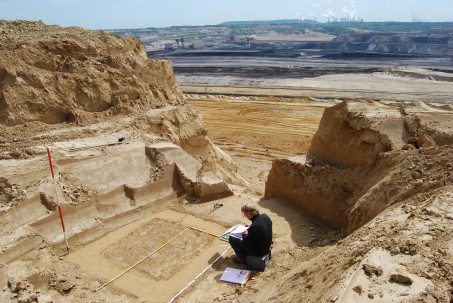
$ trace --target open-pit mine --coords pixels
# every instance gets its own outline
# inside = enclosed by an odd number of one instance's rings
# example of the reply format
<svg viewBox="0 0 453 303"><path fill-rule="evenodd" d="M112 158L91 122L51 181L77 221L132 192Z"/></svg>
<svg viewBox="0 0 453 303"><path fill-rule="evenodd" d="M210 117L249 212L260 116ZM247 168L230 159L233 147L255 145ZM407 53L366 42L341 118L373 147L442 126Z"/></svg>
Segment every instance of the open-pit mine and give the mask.
<svg viewBox="0 0 453 303"><path fill-rule="evenodd" d="M278 59L229 57L224 60L176 58L165 60L150 59L139 39L125 38L104 32L45 25L41 22L0 21L0 269L0 302L344 302L451 302L453 279L453 184L453 143L451 74L430 68L425 57L420 65L382 66L375 60L368 68L363 60L359 66L341 60L329 66L327 59ZM246 223L239 209L246 203L253 203L273 220L272 261L264 272L254 271L244 286L224 282L219 279L227 267L246 268L233 262L229 243L218 239L230 226ZM209 62L223 65L210 75ZM338 70L334 73L322 72L322 68ZM281 63L283 70L271 69Z"/></svg>

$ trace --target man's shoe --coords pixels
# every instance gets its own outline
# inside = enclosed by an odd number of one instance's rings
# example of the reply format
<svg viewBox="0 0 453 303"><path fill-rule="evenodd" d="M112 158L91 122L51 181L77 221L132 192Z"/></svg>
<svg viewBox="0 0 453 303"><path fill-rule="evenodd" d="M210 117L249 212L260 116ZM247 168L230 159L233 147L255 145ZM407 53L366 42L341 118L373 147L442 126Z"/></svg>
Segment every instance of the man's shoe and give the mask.
<svg viewBox="0 0 453 303"><path fill-rule="evenodd" d="M238 264L245 264L245 260L240 258L236 256L233 256L233 261Z"/></svg>

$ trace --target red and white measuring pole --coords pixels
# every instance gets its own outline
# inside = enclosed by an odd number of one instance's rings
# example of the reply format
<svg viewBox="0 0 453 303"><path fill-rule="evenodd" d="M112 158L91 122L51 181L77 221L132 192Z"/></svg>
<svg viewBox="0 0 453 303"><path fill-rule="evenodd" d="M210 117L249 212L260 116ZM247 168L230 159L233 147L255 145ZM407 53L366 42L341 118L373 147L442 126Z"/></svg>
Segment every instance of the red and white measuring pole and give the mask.
<svg viewBox="0 0 453 303"><path fill-rule="evenodd" d="M50 151L51 150L47 147L46 146L47 150L48 158L54 187L56 195L56 197L58 205L58 209L61 223L65 241L68 253L69 253L69 247L66 235L65 227L64 223L63 216L60 203L59 198L58 192L55 179Z"/></svg>

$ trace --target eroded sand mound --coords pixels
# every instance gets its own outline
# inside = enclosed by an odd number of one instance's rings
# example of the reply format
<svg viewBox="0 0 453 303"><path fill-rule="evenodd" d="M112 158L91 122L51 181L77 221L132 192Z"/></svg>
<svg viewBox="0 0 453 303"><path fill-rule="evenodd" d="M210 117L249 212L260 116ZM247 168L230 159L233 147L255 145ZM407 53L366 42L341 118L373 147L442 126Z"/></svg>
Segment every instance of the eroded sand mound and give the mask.
<svg viewBox="0 0 453 303"><path fill-rule="evenodd" d="M12 125L29 121L40 121L46 123L53 123L77 121L86 119L85 115L108 111L108 114L127 113L160 107L169 104L184 104L183 96L176 83L171 63L167 61L151 60L147 58L145 49L139 40L121 38L102 31L87 31L80 28L63 28L56 26L48 26L40 22L17 21L13 22L0 21L0 36L2 42L0 46L0 92L0 123Z"/></svg>
<svg viewBox="0 0 453 303"><path fill-rule="evenodd" d="M322 222L335 228L344 228L352 232L378 214L388 206L417 194L445 186L453 182L450 171L453 167L452 158L453 132L448 120L449 116L439 117L425 114L422 119L416 115L408 115L404 110L380 104L352 102L344 102L325 110L318 130L313 139L307 156L303 156L275 161L266 184L266 197L281 197L300 206Z"/></svg>

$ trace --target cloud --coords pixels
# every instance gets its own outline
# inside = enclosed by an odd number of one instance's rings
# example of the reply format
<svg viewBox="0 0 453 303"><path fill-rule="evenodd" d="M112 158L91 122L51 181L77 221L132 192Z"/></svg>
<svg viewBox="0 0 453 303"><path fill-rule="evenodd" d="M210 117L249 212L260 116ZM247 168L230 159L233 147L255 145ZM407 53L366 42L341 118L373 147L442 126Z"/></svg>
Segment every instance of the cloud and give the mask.
<svg viewBox="0 0 453 303"><path fill-rule="evenodd" d="M350 3L350 9L348 6L344 6L342 9L343 12L349 20L352 20L358 17L358 12L357 10L355 1L352 0Z"/></svg>

